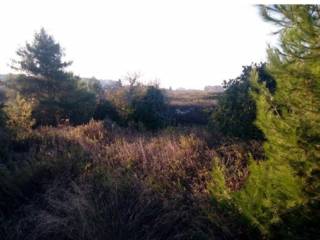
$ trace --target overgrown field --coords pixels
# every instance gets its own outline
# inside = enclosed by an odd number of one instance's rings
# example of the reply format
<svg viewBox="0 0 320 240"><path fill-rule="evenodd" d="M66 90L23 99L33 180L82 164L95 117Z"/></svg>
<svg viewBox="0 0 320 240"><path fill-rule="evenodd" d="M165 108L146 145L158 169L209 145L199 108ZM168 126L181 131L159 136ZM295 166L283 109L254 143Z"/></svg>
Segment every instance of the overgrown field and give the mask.
<svg viewBox="0 0 320 240"><path fill-rule="evenodd" d="M217 105L218 98L223 93L216 93L200 90L167 90L163 93L167 96L168 100L169 114L171 117L172 124L177 125L181 124L186 125L186 124L191 125L193 124L204 125L208 124L210 117L214 110Z"/></svg>
<svg viewBox="0 0 320 240"><path fill-rule="evenodd" d="M0 169L1 192L0 209L2 216L0 223L1 239L8 239L217 239L247 238L255 233L244 224L237 212L212 203L212 199L207 187L211 182L211 174L214 158L218 156L228 169L228 184L231 189L239 189L248 173L247 168L248 152L260 157L261 145L257 142L236 142L226 139L223 144L211 140L217 137L211 135L203 128L190 128L168 129L155 133L143 134L133 130L117 128L107 123L92 121L87 124L75 127L70 126L44 127L36 130L30 137L19 143L10 142L10 153Z"/></svg>
<svg viewBox="0 0 320 240"><path fill-rule="evenodd" d="M273 5L259 7L262 16L279 27L280 43L279 48L269 48L267 62L244 66L239 77L224 82L224 92L217 94L201 91L175 91L162 89L156 84L141 84L137 74L128 75L124 80L112 81L110 86L104 86L96 78L84 79L66 70L71 63L63 60L64 53L59 44L43 29L36 33L32 42L18 50L14 68L20 74L10 75L0 83L0 240L30 239L35 240L101 240L105 239L124 240L139 240L192 239L196 240L227 239L288 239L293 240L320 239L320 62L319 54L320 18L320 7L316 5Z"/></svg>

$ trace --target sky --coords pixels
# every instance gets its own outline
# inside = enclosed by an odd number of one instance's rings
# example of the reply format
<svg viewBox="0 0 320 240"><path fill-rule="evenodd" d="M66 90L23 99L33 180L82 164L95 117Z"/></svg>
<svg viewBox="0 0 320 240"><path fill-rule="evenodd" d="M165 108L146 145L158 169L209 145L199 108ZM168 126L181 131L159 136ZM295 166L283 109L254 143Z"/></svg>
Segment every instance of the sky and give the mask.
<svg viewBox="0 0 320 240"><path fill-rule="evenodd" d="M58 41L65 50L65 60L72 60L73 64L67 69L82 77L95 77L99 79L110 79L114 80L123 79L127 74L136 72L140 74L143 81L159 81L162 87L201 89L208 85L219 85L225 80L237 77L241 72L242 66L256 62L265 61L267 45L276 43L276 36L271 34L274 29L270 24L263 21L258 12L258 8L248 3L240 4L217 4L216 1L188 0L163 0L159 1L147 0L115 0L111 1L87 0L57 0L53 1L45 0L0 0L0 73L14 72L10 68L11 59L16 59L16 50L25 45L26 41L31 41L35 32L42 27Z"/></svg>

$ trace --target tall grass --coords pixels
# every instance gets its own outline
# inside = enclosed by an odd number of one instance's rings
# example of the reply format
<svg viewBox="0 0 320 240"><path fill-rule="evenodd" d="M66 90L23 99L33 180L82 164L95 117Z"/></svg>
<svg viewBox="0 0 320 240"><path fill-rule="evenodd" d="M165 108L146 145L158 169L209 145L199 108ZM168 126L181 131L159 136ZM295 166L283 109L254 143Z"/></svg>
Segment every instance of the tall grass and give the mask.
<svg viewBox="0 0 320 240"><path fill-rule="evenodd" d="M230 144L209 146L207 141L211 137L204 130L192 128L169 129L156 133L143 133L130 129L121 129L107 123L91 121L87 124L74 127L70 126L46 127L35 130L17 151L13 145L9 156L1 162L0 175L0 231L2 239L181 239L224 239L245 238L250 235L250 230L240 219L238 213L212 203L207 186L211 179L212 159L218 157L222 160L229 172L226 176L227 185L237 188L246 174L247 145ZM240 173L240 177L234 177L231 172L236 169Z"/></svg>

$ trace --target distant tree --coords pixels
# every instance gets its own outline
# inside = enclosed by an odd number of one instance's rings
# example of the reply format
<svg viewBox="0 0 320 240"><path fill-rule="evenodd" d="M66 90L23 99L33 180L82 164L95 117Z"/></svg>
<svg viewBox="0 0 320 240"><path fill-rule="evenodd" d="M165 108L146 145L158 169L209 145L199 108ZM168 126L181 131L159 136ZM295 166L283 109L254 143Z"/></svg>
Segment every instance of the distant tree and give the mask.
<svg viewBox="0 0 320 240"><path fill-rule="evenodd" d="M42 28L39 33L35 34L32 44L26 43L26 47L20 48L17 53L21 60L15 61L17 69L21 70L30 75L33 76L45 77L53 79L59 80L59 77L64 77L65 73L65 68L72 64L69 62L61 61L64 54L59 43L56 43L52 36L48 35L44 29Z"/></svg>
<svg viewBox="0 0 320 240"><path fill-rule="evenodd" d="M250 79L252 68L255 67L258 72L260 81L265 83L268 89L272 92L274 92L276 87L275 82L266 69L266 63L256 64L253 66L244 66L241 75L234 79L228 81L224 81L224 86L225 90L222 94L218 101L218 105L212 116L210 124L212 128L221 132L227 135L248 139L262 139L263 137L262 131L256 127L254 123L256 119L256 104L250 93L251 85Z"/></svg>
<svg viewBox="0 0 320 240"><path fill-rule="evenodd" d="M125 79L126 85L122 85L121 81L119 81L120 84L115 88L106 92L107 98L107 102L104 103L104 105L110 107L109 102L115 108L113 109L109 108L109 112L111 115L112 120L117 120L120 125L128 125L128 123L133 121L134 103L138 99L144 95L147 87L138 81L140 76L138 73L128 73ZM116 109L117 114L113 114L114 113L114 109Z"/></svg>
<svg viewBox="0 0 320 240"><path fill-rule="evenodd" d="M88 90L89 91L95 94L98 98L102 98L104 93L104 90L102 85L100 81L94 77L91 78L87 80L86 81L86 87Z"/></svg>
<svg viewBox="0 0 320 240"><path fill-rule="evenodd" d="M139 80L141 76L141 74L137 72L132 72L134 73L127 73L126 78L125 76L125 80L128 84L130 88L132 88L137 85L139 84Z"/></svg>
<svg viewBox="0 0 320 240"><path fill-rule="evenodd" d="M62 49L59 44L54 40L52 36L48 35L44 29L41 29L40 32L35 34L34 39L32 43L27 43L26 46L18 50L17 54L20 59L14 62L13 68L23 73L8 83L9 87L13 88L19 92L23 97L35 99L36 103L33 113L37 120L37 124L45 124L56 125L63 119L71 117L74 121L76 116L70 116L70 113L75 113L83 108L79 106L84 104L83 100L87 101L90 97L80 85L80 79L76 77L71 73L67 72L66 68L72 63L61 60L64 54ZM82 120L77 119L76 122L81 122ZM94 97L91 93L93 99Z"/></svg>

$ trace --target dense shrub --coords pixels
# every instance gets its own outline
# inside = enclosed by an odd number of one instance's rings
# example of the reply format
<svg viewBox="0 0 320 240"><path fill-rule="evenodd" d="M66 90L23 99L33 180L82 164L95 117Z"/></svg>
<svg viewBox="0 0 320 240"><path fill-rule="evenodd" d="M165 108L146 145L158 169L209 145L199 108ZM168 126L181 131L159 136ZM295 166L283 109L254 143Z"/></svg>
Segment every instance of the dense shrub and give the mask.
<svg viewBox="0 0 320 240"><path fill-rule="evenodd" d="M127 85L116 88L117 89L108 90L106 94L107 101L111 103L111 105L115 108L116 112L115 116L116 116L117 123L124 126L128 126L129 122L132 121L133 105L132 107L133 102L137 97L142 95L144 91L144 88L140 85L132 85L128 86ZM108 105L105 107L109 107Z"/></svg>
<svg viewBox="0 0 320 240"><path fill-rule="evenodd" d="M106 99L101 99L103 100L100 100L96 107L93 118L96 120L103 120L107 118L108 118L113 121L118 123L119 124L123 125L123 123L119 113L117 110L117 109L110 101Z"/></svg>
<svg viewBox="0 0 320 240"><path fill-rule="evenodd" d="M141 123L148 129L157 129L162 127L165 125L167 118L167 109L165 96L159 88L152 86L148 87L144 95L134 100L133 105L133 120L136 122Z"/></svg>
<svg viewBox="0 0 320 240"><path fill-rule="evenodd" d="M224 86L225 90L221 97L219 97L217 109L213 113L210 125L213 129L221 132L226 135L243 138L244 139L262 139L263 135L260 129L257 128L254 124L256 117L256 104L250 93L251 86L250 79L252 68L252 66L244 66L242 72L242 73L238 78L229 80L228 82L224 81ZM268 88L272 93L275 89L275 83L271 76L267 73L265 64L253 65L257 69L259 76L259 81L264 82Z"/></svg>
<svg viewBox="0 0 320 240"><path fill-rule="evenodd" d="M210 239L214 236L213 231L215 226L206 219L201 210L190 201L186 201L186 199L177 199L164 202L156 193L149 190L137 179L130 175L118 177L103 173L91 176L85 183L73 182L67 185L65 184L56 183L48 187L47 191L40 201L28 206L25 212L25 216L21 229L25 230L25 236L35 239L112 239L184 239L188 238L195 239Z"/></svg>
<svg viewBox="0 0 320 240"><path fill-rule="evenodd" d="M60 120L64 120L66 119L72 124L76 125L86 123L95 116L94 115L97 104L96 96L95 93L91 92L84 88L80 85L71 91L64 101L62 101L59 105L63 111Z"/></svg>
<svg viewBox="0 0 320 240"><path fill-rule="evenodd" d="M0 230L2 239L23 239L25 235L18 235L22 232L25 233L21 228L22 220L24 217L24 208L36 201L47 189L50 184L60 179L66 183L77 177L84 168L87 159L85 154L78 144L75 144L71 141L56 137L34 137L25 139L23 143L27 143L28 148L24 148L24 151L14 152L11 147L10 157L3 160L0 164Z"/></svg>
<svg viewBox="0 0 320 240"><path fill-rule="evenodd" d="M127 86L123 86L116 89L110 90L107 94L107 101L100 107L99 112L101 113L105 112L106 117L109 112L109 118L115 121L119 124L128 126L129 125L138 128L153 130L163 127L166 123L167 117L167 101L162 91L156 86L151 86L143 85L139 83L139 84ZM113 111L115 107L116 112ZM111 107L109 104L110 101Z"/></svg>

